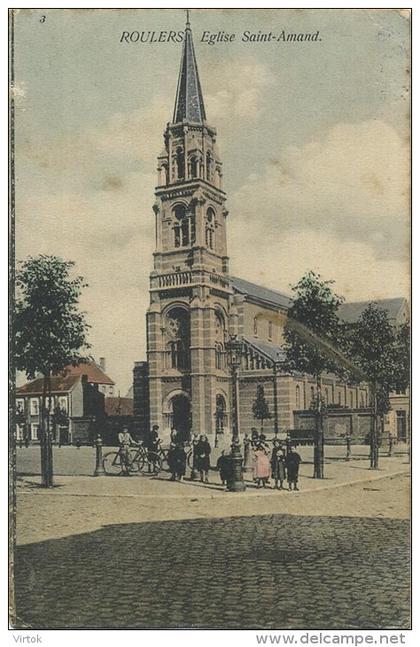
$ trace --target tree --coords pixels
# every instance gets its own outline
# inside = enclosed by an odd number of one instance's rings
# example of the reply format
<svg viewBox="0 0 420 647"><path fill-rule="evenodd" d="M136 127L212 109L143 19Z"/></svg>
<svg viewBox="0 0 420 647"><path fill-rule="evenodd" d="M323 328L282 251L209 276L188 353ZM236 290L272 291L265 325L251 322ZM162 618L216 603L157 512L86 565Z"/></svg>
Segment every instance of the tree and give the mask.
<svg viewBox="0 0 420 647"><path fill-rule="evenodd" d="M265 394L263 385L258 385L256 399L253 404L252 407L253 414L256 419L261 421L261 432L263 429L264 420L272 418L269 406L265 398Z"/></svg>
<svg viewBox="0 0 420 647"><path fill-rule="evenodd" d="M69 422L69 418L67 412L59 406L56 406L53 413L51 417L52 426L53 430L54 438L57 439L57 431L60 435L59 427L67 427ZM58 437L59 443L61 445L61 437Z"/></svg>
<svg viewBox="0 0 420 647"><path fill-rule="evenodd" d="M409 327L407 323L396 329L390 320L388 312L378 307L374 304L369 304L367 308L363 311L351 334L351 353L355 362L371 385L371 396L373 408L373 421L371 437L371 467L378 468L378 441L379 421L390 409L389 395L392 391L406 389L409 383L410 371L410 348Z"/></svg>
<svg viewBox="0 0 420 647"><path fill-rule="evenodd" d="M81 353L89 348L86 338L88 326L85 320L85 314L79 311L79 299L83 288L87 285L82 277L72 275L75 262L65 261L55 256L41 255L37 257L31 257L20 263L16 276L16 300L14 325L15 339L15 360L17 369L25 371L28 379L33 379L39 372L43 377L43 388L41 410L41 453L42 481L44 486L52 486L52 462L51 441L49 429L49 411L51 407L51 375L60 372L69 364L75 365L86 359ZM46 406L48 396L50 406Z"/></svg>
<svg viewBox="0 0 420 647"><path fill-rule="evenodd" d="M321 391L322 385L322 372L329 371L339 374L343 373L343 365L338 361L335 349L339 347L342 336L339 319L337 313L339 307L343 302L343 298L335 294L331 287L335 281L323 281L320 276L311 270L302 277L296 285L292 286L294 297L292 305L288 312L288 317L284 332L285 344L284 348L286 356L285 363L287 370L311 374L316 379L316 394L314 406L316 425L316 436L314 450L314 477L323 479L323 419L324 409Z"/></svg>

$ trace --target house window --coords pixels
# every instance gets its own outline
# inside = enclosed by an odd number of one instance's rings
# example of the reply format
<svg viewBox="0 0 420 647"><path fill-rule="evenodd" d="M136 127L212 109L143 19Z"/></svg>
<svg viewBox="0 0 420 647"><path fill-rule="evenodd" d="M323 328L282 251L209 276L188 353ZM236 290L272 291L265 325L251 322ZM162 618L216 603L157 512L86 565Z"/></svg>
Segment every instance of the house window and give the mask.
<svg viewBox="0 0 420 647"><path fill-rule="evenodd" d="M68 411L68 404L67 397L60 397L59 400L59 405L60 409L66 412Z"/></svg>
<svg viewBox="0 0 420 647"><path fill-rule="evenodd" d="M353 409L354 401L353 391L350 391L350 408Z"/></svg>
<svg viewBox="0 0 420 647"><path fill-rule="evenodd" d="M258 336L258 319L256 316L254 319L254 335Z"/></svg>
<svg viewBox="0 0 420 647"><path fill-rule="evenodd" d="M301 409L301 403L300 386L298 385L296 385L296 407L298 410Z"/></svg>
<svg viewBox="0 0 420 647"><path fill-rule="evenodd" d="M341 390L338 390L338 404L341 405L342 403L342 395Z"/></svg>
<svg viewBox="0 0 420 647"><path fill-rule="evenodd" d="M30 403L30 411L31 415L36 416L40 415L39 414L39 402L38 398L31 398Z"/></svg>
<svg viewBox="0 0 420 647"><path fill-rule="evenodd" d="M325 405L328 406L329 402L329 399L328 388L325 388L324 395L325 393L324 397L325 401Z"/></svg>
<svg viewBox="0 0 420 647"><path fill-rule="evenodd" d="M31 426L31 439L34 440L38 440L38 424L34 423L32 423Z"/></svg>
<svg viewBox="0 0 420 647"><path fill-rule="evenodd" d="M315 391L314 386L311 386L310 389L310 391L311 405L315 403Z"/></svg>
<svg viewBox="0 0 420 647"><path fill-rule="evenodd" d="M268 326L268 339L271 340L272 340L273 326L273 325L272 321L269 321Z"/></svg>
<svg viewBox="0 0 420 647"><path fill-rule="evenodd" d="M23 425L16 425L16 438L19 442L20 441L24 439L24 436Z"/></svg>
<svg viewBox="0 0 420 647"><path fill-rule="evenodd" d="M24 400L20 398L21 399L16 399L16 409L19 410L24 411Z"/></svg>

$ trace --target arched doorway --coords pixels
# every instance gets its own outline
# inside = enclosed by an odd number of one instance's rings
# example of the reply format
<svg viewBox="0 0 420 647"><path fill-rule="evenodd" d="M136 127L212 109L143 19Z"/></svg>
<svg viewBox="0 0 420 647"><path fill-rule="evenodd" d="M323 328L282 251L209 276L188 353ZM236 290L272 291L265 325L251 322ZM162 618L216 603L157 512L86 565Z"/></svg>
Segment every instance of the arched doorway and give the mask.
<svg viewBox="0 0 420 647"><path fill-rule="evenodd" d="M191 428L191 407L189 398L183 394L178 394L173 397L171 401L172 415L172 427L178 431L180 439L185 442L190 440Z"/></svg>

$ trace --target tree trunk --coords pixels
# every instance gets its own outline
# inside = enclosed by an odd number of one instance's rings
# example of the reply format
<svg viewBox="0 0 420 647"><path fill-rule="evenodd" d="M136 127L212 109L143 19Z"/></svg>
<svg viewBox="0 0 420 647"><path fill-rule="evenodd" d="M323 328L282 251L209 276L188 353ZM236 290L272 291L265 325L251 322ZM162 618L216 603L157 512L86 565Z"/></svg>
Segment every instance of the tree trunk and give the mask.
<svg viewBox="0 0 420 647"><path fill-rule="evenodd" d="M316 375L316 386L317 390L315 419L316 423L316 433L314 441L314 478L320 479L324 479L324 433L323 424L321 388L322 384L320 375Z"/></svg>
<svg viewBox="0 0 420 647"><path fill-rule="evenodd" d="M375 382L370 385L371 391L371 419L370 442L370 469L378 469L379 461L379 449L378 440L379 442L378 434L379 424L377 400L377 386Z"/></svg>
<svg viewBox="0 0 420 647"><path fill-rule="evenodd" d="M43 375L43 389L41 403L41 435L40 439L41 451L41 473L42 485L45 487L52 487L52 457L51 440L49 430L49 418L46 405L47 400L47 396L49 393L49 401L51 398L50 374L48 373Z"/></svg>

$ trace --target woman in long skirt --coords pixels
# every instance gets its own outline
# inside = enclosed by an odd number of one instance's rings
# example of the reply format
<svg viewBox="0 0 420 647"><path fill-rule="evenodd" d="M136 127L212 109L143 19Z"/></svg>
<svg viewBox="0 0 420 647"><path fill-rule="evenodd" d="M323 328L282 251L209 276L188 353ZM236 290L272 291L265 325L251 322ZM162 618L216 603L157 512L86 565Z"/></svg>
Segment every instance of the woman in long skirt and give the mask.
<svg viewBox="0 0 420 647"><path fill-rule="evenodd" d="M265 448L261 443L255 447L253 454L253 477L258 487L263 487L265 488L270 476L270 461L267 452Z"/></svg>

